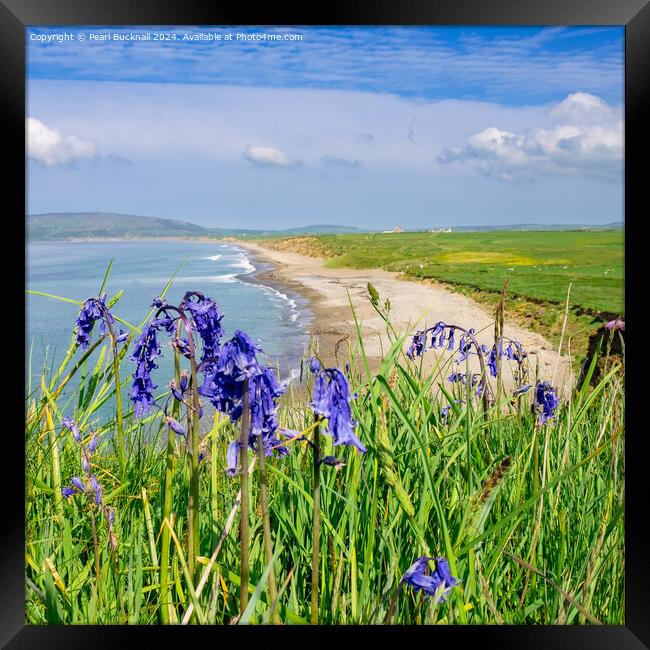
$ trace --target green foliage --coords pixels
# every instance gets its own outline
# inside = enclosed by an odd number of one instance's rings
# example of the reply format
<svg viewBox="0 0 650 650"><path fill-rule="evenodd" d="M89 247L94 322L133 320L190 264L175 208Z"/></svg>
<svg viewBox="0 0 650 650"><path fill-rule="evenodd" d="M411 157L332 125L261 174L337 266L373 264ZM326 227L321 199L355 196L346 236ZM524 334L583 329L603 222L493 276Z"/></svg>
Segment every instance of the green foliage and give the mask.
<svg viewBox="0 0 650 650"><path fill-rule="evenodd" d="M321 481L321 534L319 620L322 624L382 623L394 597L393 623L547 624L597 622L616 625L624 623L624 388L621 368L612 367L595 389L580 385L563 399L554 425L538 428L522 396L520 409L507 396L483 418L478 405L454 403L446 421L439 414L455 395L437 377L437 367L429 374L405 357L406 333L398 336L387 322L387 334L392 344L376 376L369 375L363 361L363 341L359 336L351 352L350 387L359 394L352 404L366 455L344 447L332 448L330 436L322 435L323 455L332 454L346 461L340 471L323 465ZM218 419L201 434L210 452L200 465L199 585L195 586L187 561L189 458L183 442L172 436L169 458L166 431L159 412L137 421L125 403L123 419L126 464L122 469L112 442L116 418L98 419L97 403L116 398L109 343L105 341L86 359L72 348L62 367L26 400L26 618L28 624L151 624L161 622L161 531L170 530L168 622L231 623L239 614L238 480L229 479L224 472L227 445L239 435L227 419ZM290 456L268 459L269 503L280 621L289 624L306 624L310 617L312 482L311 448L299 439L289 443ZM81 473L79 447L60 423L64 412L82 422L82 433L103 432L102 442L92 460L92 469L104 486L105 502L115 508L115 551L110 547L108 527L89 494L62 500L57 489ZM264 623L271 620L267 562L263 546L257 467L250 482L250 600L239 623ZM446 556L460 584L444 603L426 601L406 587L396 596L400 578L418 555ZM309 384L290 389L281 402L280 425L312 435L314 418L308 407ZM74 373L82 377L76 397L59 405L57 388ZM171 517L163 519L166 470L171 457Z"/></svg>
<svg viewBox="0 0 650 650"><path fill-rule="evenodd" d="M572 283L571 302L584 309L619 314L624 313L623 278L623 232L619 230L600 231L506 231L431 233L390 233L323 235L317 239L328 248L332 257L330 265L363 268L381 267L388 270L404 272L416 278L428 278L494 292L501 291L505 278L509 280L508 290L511 295L558 303L565 302L568 284Z"/></svg>

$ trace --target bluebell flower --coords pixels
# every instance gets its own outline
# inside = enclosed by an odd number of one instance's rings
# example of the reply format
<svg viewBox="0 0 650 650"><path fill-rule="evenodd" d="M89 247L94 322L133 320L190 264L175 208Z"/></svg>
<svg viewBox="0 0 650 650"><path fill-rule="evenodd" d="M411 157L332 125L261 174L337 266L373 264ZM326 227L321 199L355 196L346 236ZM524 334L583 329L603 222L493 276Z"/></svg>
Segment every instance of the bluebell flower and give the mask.
<svg viewBox="0 0 650 650"><path fill-rule="evenodd" d="M219 350L219 342L224 333L221 323L223 315L215 301L198 292L187 292L179 306L190 312L194 326L202 341L203 345L203 352L200 360L205 360L216 357Z"/></svg>
<svg viewBox="0 0 650 650"><path fill-rule="evenodd" d="M227 466L227 475L230 477L234 477L237 473L239 466L239 459L241 443L237 440L230 443L227 450L226 460Z"/></svg>
<svg viewBox="0 0 650 650"><path fill-rule="evenodd" d="M135 416L139 417L147 413L154 402L153 391L157 386L152 382L151 371L158 367L154 360L163 354L157 339L157 331L160 324L157 319L153 319L143 330L136 343L134 353L128 358L137 364L136 370L132 376L134 381L129 395L135 406Z"/></svg>
<svg viewBox="0 0 650 650"><path fill-rule="evenodd" d="M278 427L277 413L277 399L283 394L285 387L278 381L272 368L259 365L257 354L261 349L246 333L238 330L231 339L222 345L215 360L205 365L202 371L204 375L203 385L199 389L199 393L209 399L220 412L229 415L231 422L236 423L242 417L244 381L248 380L248 401L250 412L250 427L248 433L248 447L255 451L261 440L266 456L276 453L280 455L288 455L288 450L275 435ZM236 472L236 464L235 441L229 446L227 471L229 476L234 476Z"/></svg>
<svg viewBox="0 0 650 650"><path fill-rule="evenodd" d="M512 396L515 397L523 394L527 392L533 386L530 384L526 384L519 387L512 391Z"/></svg>
<svg viewBox="0 0 650 650"><path fill-rule="evenodd" d="M354 429L357 423L351 414L349 386L346 378L340 369L336 368L323 369L321 366L316 375L313 391L312 409L315 413L328 420L328 429L324 432L332 435L334 445L352 445L362 452L367 451L355 434Z"/></svg>
<svg viewBox="0 0 650 650"><path fill-rule="evenodd" d="M95 434L93 434L93 435L87 446L87 449L89 453L94 453L96 450L99 441L99 437Z"/></svg>
<svg viewBox="0 0 650 650"><path fill-rule="evenodd" d="M168 427L178 435L183 436L181 437L186 437L186 431L180 423L170 416L166 416L165 421Z"/></svg>
<svg viewBox="0 0 650 650"><path fill-rule="evenodd" d="M319 463L334 467L338 472L344 465L345 467L345 463L343 460L339 459L331 455L329 455L322 458Z"/></svg>
<svg viewBox="0 0 650 650"><path fill-rule="evenodd" d="M81 478L74 476L71 480L70 482L71 486L75 488L79 491L82 492L85 490L85 486Z"/></svg>
<svg viewBox="0 0 650 650"><path fill-rule="evenodd" d="M497 377L498 372L497 359L497 351L494 345L491 351L490 350L489 358L487 363L490 373L493 377Z"/></svg>
<svg viewBox="0 0 650 650"><path fill-rule="evenodd" d="M426 556L421 556L409 568L403 576L401 581L407 584L416 591L422 591L428 596L433 596L439 593L438 603L443 600L452 587L458 584L457 579L452 576L447 561L441 557L436 558L436 566L433 572L429 573L429 562L434 559Z"/></svg>
<svg viewBox="0 0 650 650"><path fill-rule="evenodd" d="M74 419L69 417L64 417L62 420L62 425L70 431L71 431L75 440L79 443L81 442L81 437L78 425Z"/></svg>
<svg viewBox="0 0 650 650"><path fill-rule="evenodd" d="M422 356L424 350L425 340L425 331L419 331L414 335L410 346L407 352L407 356L412 359L416 356Z"/></svg>
<svg viewBox="0 0 650 650"><path fill-rule="evenodd" d="M447 349L451 352L454 348L455 340L455 328L451 327L449 332L449 336Z"/></svg>
<svg viewBox="0 0 650 650"><path fill-rule="evenodd" d="M62 491L63 496L67 499L74 495L77 491L75 488L69 487L63 487L61 491Z"/></svg>
<svg viewBox="0 0 650 650"><path fill-rule="evenodd" d="M88 298L83 303L79 315L76 320L76 342L83 350L88 349L91 332L96 321L103 317L102 304L101 299L93 298Z"/></svg>
<svg viewBox="0 0 650 650"><path fill-rule="evenodd" d="M103 490L96 477L93 474L90 479L95 496L95 500L97 505L101 505L102 501Z"/></svg>
<svg viewBox="0 0 650 650"><path fill-rule="evenodd" d="M153 301L150 306L153 307L160 309L165 307L166 305L167 307L167 301L159 297L155 297Z"/></svg>
<svg viewBox="0 0 650 650"><path fill-rule="evenodd" d="M538 381L536 388L534 409L537 414L537 420L539 424L544 424L555 419L555 412L559 403L559 399L553 387L546 381Z"/></svg>
<svg viewBox="0 0 650 650"><path fill-rule="evenodd" d="M173 348L182 355L187 358L191 358L192 354L189 340L183 336L179 338L174 338L171 343Z"/></svg>

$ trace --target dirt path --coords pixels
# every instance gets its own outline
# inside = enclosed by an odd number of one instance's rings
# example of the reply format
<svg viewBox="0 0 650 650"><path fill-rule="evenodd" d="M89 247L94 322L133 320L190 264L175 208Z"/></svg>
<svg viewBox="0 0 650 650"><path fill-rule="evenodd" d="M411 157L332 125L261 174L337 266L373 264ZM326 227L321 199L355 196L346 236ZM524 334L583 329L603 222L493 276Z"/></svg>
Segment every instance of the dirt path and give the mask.
<svg viewBox="0 0 650 650"><path fill-rule="evenodd" d="M310 299L310 306L315 315L312 332L318 338L322 355L329 359L341 356L341 349L347 350L346 338L356 339L349 299L362 325L364 345L374 370L389 345L385 324L368 300L367 282L371 282L378 291L382 302L389 298L391 305L391 320L398 333L413 332L441 321L477 330L478 341L491 347L494 335L494 316L469 298L432 284L407 280L397 273L374 269L364 270L326 267L324 260L291 252L274 250L255 243L238 241L234 242L272 263L275 270L266 274L267 280L291 286ZM570 385L570 365L568 357L563 355L558 359L557 351L543 336L506 322L504 330L506 336L521 342L529 355L533 382L537 363L539 377L553 382L557 387ZM427 366L434 362L436 352L430 351L425 356ZM508 386L513 385L507 369L504 375ZM334 354L338 342L338 354ZM465 363L460 370L465 371Z"/></svg>

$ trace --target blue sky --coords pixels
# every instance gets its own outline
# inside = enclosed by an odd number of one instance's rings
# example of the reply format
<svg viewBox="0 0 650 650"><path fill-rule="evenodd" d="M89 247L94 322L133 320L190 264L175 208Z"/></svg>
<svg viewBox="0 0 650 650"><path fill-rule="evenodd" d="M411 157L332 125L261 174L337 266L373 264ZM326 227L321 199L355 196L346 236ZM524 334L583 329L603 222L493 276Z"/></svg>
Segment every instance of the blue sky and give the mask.
<svg viewBox="0 0 650 650"><path fill-rule="evenodd" d="M622 27L498 27L281 27L214 28L168 27L33 28L27 32L28 211L114 211L184 219L205 225L279 228L318 223L337 223L380 228L527 222L604 223L623 219L623 96L624 44ZM236 40L236 34L301 34L302 40L264 41ZM113 36L148 33L166 33L166 41L117 41ZM185 40L200 34L213 40ZM66 33L75 40L58 41Z"/></svg>

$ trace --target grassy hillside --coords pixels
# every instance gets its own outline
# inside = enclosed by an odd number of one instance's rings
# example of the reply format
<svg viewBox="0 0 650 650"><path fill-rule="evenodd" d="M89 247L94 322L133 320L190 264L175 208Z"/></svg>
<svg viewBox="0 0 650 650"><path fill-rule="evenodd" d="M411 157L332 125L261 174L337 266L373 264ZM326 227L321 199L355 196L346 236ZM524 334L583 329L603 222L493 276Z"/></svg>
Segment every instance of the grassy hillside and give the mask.
<svg viewBox="0 0 650 650"><path fill-rule="evenodd" d="M336 267L377 268L408 273L417 278L427 278L487 291L499 291L507 278L509 282L509 293L537 300L560 303L565 302L568 287L571 282L571 302L584 309L596 312L624 313L623 278L623 232L619 230L604 231L529 232L503 231L457 233L408 233L336 235L296 239L276 244L281 247L330 258L329 265Z"/></svg>
<svg viewBox="0 0 650 650"><path fill-rule="evenodd" d="M226 236L290 236L304 234L339 233L361 232L356 228L347 226L327 225L315 225L279 230L241 229L233 228L209 228L183 221L169 219L126 214L95 212L80 212L76 213L50 213L27 216L27 236L32 241L40 241L95 238L123 238L127 239L166 237L211 237L218 238Z"/></svg>

